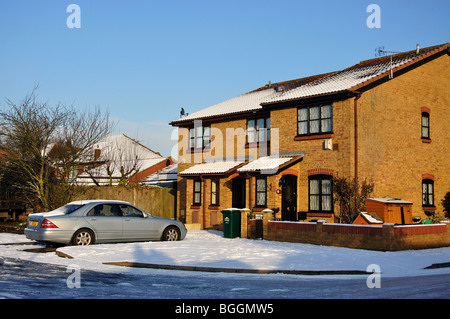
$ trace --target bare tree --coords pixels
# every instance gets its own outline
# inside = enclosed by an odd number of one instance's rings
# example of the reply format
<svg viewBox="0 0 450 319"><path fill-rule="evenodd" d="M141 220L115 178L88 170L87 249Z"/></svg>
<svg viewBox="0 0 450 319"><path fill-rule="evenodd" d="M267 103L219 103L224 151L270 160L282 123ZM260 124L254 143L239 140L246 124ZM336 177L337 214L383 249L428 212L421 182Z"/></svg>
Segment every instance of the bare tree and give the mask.
<svg viewBox="0 0 450 319"><path fill-rule="evenodd" d="M148 154L143 150L144 147L125 135L121 134L107 137L97 145L100 156L95 160L102 164L87 171L92 180L96 185L107 184L110 186L117 184L118 185L127 185L132 177L136 175L140 170L142 166L142 160L147 159ZM108 181L105 180L107 177Z"/></svg>
<svg viewBox="0 0 450 319"><path fill-rule="evenodd" d="M12 186L21 192L32 204L37 204L47 211L62 203L71 194L68 179L70 172L74 165L86 155L88 150L96 143L111 132L112 126L108 113L103 114L97 106L93 111L76 112L74 108L59 104L54 106L39 102L36 97L36 86L31 94L27 95L19 105L7 99L7 107L0 111L0 147L7 155L8 160L3 163L3 169L9 172L9 176L14 176L16 182Z"/></svg>
<svg viewBox="0 0 450 319"><path fill-rule="evenodd" d="M108 146L106 157L106 168L107 174L110 179L110 187L112 183L113 176L118 176L118 185L122 186L128 184L129 180L136 174L140 171L141 167L141 163L137 153L137 148L135 144L133 147L124 147L117 139L113 144Z"/></svg>

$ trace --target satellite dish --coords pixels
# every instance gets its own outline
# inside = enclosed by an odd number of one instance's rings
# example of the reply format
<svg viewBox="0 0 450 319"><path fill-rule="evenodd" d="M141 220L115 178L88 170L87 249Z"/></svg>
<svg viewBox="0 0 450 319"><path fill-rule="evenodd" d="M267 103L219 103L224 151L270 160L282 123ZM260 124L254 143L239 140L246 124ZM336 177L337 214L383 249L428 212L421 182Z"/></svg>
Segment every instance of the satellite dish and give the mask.
<svg viewBox="0 0 450 319"><path fill-rule="evenodd" d="M185 115L185 111L184 108L181 108L180 115L180 117L183 117Z"/></svg>

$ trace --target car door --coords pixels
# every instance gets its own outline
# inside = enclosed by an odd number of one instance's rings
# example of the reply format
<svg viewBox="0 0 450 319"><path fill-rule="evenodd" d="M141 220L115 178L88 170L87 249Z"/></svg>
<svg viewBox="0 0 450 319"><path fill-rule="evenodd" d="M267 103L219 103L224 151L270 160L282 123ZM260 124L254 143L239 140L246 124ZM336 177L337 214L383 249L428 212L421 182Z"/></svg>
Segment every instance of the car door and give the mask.
<svg viewBox="0 0 450 319"><path fill-rule="evenodd" d="M157 227L156 223L152 222L153 218L134 207L126 204L121 204L119 206L123 216L123 240L152 240L159 239L161 236L160 230Z"/></svg>
<svg viewBox="0 0 450 319"><path fill-rule="evenodd" d="M118 208L116 204L99 204L94 207L86 214L85 218L88 223L93 227L97 237L97 241L103 242L108 241L112 242L117 241L121 241L122 237L123 225L123 219Z"/></svg>

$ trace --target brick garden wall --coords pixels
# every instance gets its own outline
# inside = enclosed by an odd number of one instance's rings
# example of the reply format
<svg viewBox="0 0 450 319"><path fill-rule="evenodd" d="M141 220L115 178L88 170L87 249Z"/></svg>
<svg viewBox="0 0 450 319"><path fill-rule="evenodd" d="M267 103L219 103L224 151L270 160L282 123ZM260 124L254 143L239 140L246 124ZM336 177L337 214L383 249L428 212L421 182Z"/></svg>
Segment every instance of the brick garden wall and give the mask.
<svg viewBox="0 0 450 319"><path fill-rule="evenodd" d="M427 225L402 225L384 224L379 226L367 225L355 225L324 223L323 221L313 222L293 222L271 221L269 215L265 215L263 220L251 220L245 224L245 218L241 217L241 237L250 238L257 238L255 231L262 228L262 237L267 240L293 242L313 244L382 251L397 251L401 250L435 248L450 246L450 223L446 223ZM244 225L249 225L246 229Z"/></svg>
<svg viewBox="0 0 450 319"><path fill-rule="evenodd" d="M295 242L363 249L385 251L393 251L413 249L417 249L434 248L446 246L450 246L450 224L418 225L403 226L403 225L396 226L392 224L384 224L381 226L361 225L329 224L321 222L313 223L301 223L268 221L267 233L264 233L264 239L279 241Z"/></svg>

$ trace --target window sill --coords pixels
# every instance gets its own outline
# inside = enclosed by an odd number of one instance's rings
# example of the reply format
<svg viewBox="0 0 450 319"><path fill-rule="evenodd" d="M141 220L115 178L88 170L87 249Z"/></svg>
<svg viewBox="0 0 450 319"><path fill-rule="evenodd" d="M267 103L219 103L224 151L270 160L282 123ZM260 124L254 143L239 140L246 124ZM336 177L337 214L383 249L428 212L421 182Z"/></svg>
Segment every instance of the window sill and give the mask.
<svg viewBox="0 0 450 319"><path fill-rule="evenodd" d="M313 217L326 217L330 218L333 217L333 213L331 212L312 212L311 211L307 212L307 214L308 218Z"/></svg>
<svg viewBox="0 0 450 319"><path fill-rule="evenodd" d="M422 142L425 143L431 143L432 142L431 139L427 138L422 138Z"/></svg>
<svg viewBox="0 0 450 319"><path fill-rule="evenodd" d="M209 205L208 208L210 210L219 210L220 208L220 206L218 205Z"/></svg>
<svg viewBox="0 0 450 319"><path fill-rule="evenodd" d="M247 143L245 144L245 148L252 148L265 147L270 148L270 141L268 142L261 142L251 143Z"/></svg>
<svg viewBox="0 0 450 319"><path fill-rule="evenodd" d="M328 139L333 137L333 134L331 133L328 134L310 135L303 135L294 137L294 141L315 140L318 139Z"/></svg>
<svg viewBox="0 0 450 319"><path fill-rule="evenodd" d="M186 154L201 153L205 151L210 151L211 148L209 147L201 149L200 148L196 149L188 149L186 152Z"/></svg>
<svg viewBox="0 0 450 319"><path fill-rule="evenodd" d="M190 208L193 209L200 209L201 208L201 204L194 204L196 205L191 205Z"/></svg>

